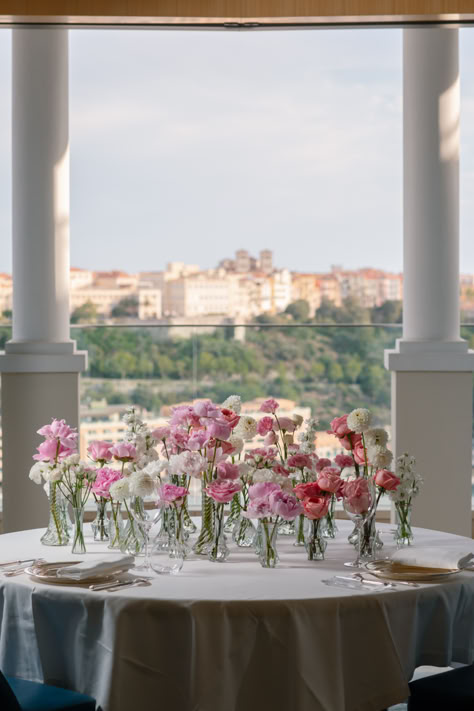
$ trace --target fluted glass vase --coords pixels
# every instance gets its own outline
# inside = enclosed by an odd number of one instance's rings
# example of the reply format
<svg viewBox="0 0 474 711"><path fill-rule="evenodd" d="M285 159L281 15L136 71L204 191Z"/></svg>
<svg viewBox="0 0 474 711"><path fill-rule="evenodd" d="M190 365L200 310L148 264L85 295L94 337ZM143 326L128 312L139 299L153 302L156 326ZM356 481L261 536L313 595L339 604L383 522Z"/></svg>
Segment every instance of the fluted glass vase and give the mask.
<svg viewBox="0 0 474 711"><path fill-rule="evenodd" d="M213 541L214 537L215 501L207 495L203 487L202 494L202 524L200 533L193 549L197 555L207 555L209 548Z"/></svg>
<svg viewBox="0 0 474 711"><path fill-rule="evenodd" d="M49 485L49 507L50 511L48 527L40 540L43 545L54 546L67 546L70 542L70 537L66 506L67 504L60 490L57 482L51 482Z"/></svg>
<svg viewBox="0 0 474 711"><path fill-rule="evenodd" d="M103 497L98 497L96 500L96 515L94 519L91 523L92 533L93 531L93 537L95 541L109 541L108 526L108 522L106 514L107 504L108 500Z"/></svg>
<svg viewBox="0 0 474 711"><path fill-rule="evenodd" d="M226 542L226 538L224 530L224 503L218 503L215 508L215 516L214 535L213 540L208 550L208 559L212 562L224 562L228 559L229 551Z"/></svg>
<svg viewBox="0 0 474 711"><path fill-rule="evenodd" d="M323 519L318 519L316 520L309 520L306 529L306 534L305 545L307 553L307 560L323 560L325 556L325 551L327 546L327 542L324 536Z"/></svg>
<svg viewBox="0 0 474 711"><path fill-rule="evenodd" d="M297 517L295 522L296 536L295 540L293 544L295 546L305 546L305 520L306 522L305 516L302 514Z"/></svg>
<svg viewBox="0 0 474 711"><path fill-rule="evenodd" d="M123 531L124 529L123 520L121 510L121 503L111 500L111 514L109 518L109 543L108 548L113 549L120 549L122 544Z"/></svg>
<svg viewBox="0 0 474 711"><path fill-rule="evenodd" d="M397 528L395 534L395 540L398 547L410 546L413 542L413 532L411 526L411 514L412 508L410 502L404 501L406 502L397 502L395 506L397 518Z"/></svg>
<svg viewBox="0 0 474 711"><path fill-rule="evenodd" d="M232 533L232 539L239 547L248 548L255 544L254 543L256 533L256 529L251 520L243 516L239 516L239 518L235 521Z"/></svg>
<svg viewBox="0 0 474 711"><path fill-rule="evenodd" d="M124 525L120 540L120 550L124 553L136 556L143 554L145 543L145 537L142 529L125 502L125 505L128 517ZM128 504L138 512L143 508L143 500L139 497L134 497Z"/></svg>
<svg viewBox="0 0 474 711"><path fill-rule="evenodd" d="M233 533L236 522L241 518L241 514L240 493L237 493L233 498L230 505L230 511L225 523L224 529L226 533Z"/></svg>
<svg viewBox="0 0 474 711"><path fill-rule="evenodd" d="M279 560L276 545L278 533L278 518L268 517L263 519L259 520L259 533L257 536L259 543L258 550L258 554L261 565L265 568L274 568L277 564Z"/></svg>
<svg viewBox="0 0 474 711"><path fill-rule="evenodd" d="M79 503L72 506L73 516L73 533L72 554L82 554L86 552L83 529L84 509L84 503Z"/></svg>
<svg viewBox="0 0 474 711"><path fill-rule="evenodd" d="M322 523L322 535L326 538L331 539L335 539L338 529L336 522L335 515L336 497L333 495L331 498L330 506L327 514Z"/></svg>

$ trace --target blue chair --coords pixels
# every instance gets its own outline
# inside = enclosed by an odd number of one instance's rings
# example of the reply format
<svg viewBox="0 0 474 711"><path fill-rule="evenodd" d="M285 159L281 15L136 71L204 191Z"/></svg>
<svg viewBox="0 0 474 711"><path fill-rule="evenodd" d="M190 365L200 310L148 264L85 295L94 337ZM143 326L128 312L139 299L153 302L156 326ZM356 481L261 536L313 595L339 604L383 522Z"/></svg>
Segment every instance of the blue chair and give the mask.
<svg viewBox="0 0 474 711"><path fill-rule="evenodd" d="M0 671L0 711L96 711L96 701L92 698L83 694L57 687L13 677L6 677Z"/></svg>
<svg viewBox="0 0 474 711"><path fill-rule="evenodd" d="M474 711L474 665L471 665L425 677L409 683L411 696L408 701L407 711Z"/></svg>

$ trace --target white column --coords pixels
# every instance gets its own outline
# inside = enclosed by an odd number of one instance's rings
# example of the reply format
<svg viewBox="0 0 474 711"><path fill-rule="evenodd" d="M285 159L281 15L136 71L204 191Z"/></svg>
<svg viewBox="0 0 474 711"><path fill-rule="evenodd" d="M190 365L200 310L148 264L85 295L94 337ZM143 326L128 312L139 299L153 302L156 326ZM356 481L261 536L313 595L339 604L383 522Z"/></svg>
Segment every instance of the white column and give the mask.
<svg viewBox="0 0 474 711"><path fill-rule="evenodd" d="M35 447L40 440L35 430L55 417L67 417L73 426L79 423L78 377L86 364L86 354L75 352L75 342L69 338L69 148L68 125L68 31L61 29L34 28L13 30L12 58L12 162L13 294L13 335L0 359L2 375L3 462L3 497L4 531L44 525L47 503L44 495L27 477Z"/></svg>
<svg viewBox="0 0 474 711"><path fill-rule="evenodd" d="M396 456L407 450L417 457L420 472L425 476L425 488L416 503L414 520L418 525L471 535L471 463L472 375L474 355L460 337L459 322L459 130L460 108L458 46L458 29L404 29L403 71L404 189L404 311L403 338L398 340L396 349L385 353L385 365L392 371L392 421Z"/></svg>

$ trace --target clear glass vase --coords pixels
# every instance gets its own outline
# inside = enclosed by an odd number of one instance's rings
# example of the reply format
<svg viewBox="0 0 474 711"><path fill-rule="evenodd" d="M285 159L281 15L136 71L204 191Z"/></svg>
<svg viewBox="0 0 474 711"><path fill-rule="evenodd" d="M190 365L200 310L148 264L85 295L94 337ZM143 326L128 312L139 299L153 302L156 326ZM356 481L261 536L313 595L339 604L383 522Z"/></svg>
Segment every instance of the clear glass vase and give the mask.
<svg viewBox="0 0 474 711"><path fill-rule="evenodd" d="M251 520L243 516L239 516L239 518L234 522L234 526L232 532L232 539L239 547L248 548L253 546L254 544L256 533L256 529Z"/></svg>
<svg viewBox="0 0 474 711"><path fill-rule="evenodd" d="M335 514L336 498L334 495L331 497L331 501L327 516L324 519L322 523L322 535L326 538L331 539L335 539L338 529L336 523Z"/></svg>
<svg viewBox="0 0 474 711"><path fill-rule="evenodd" d="M183 545L178 541L173 533L169 533L166 537L162 536L157 538L151 550L150 559L151 568L156 572L163 575L169 574L173 575L179 573L183 566L186 555Z"/></svg>
<svg viewBox="0 0 474 711"><path fill-rule="evenodd" d="M230 511L229 515L226 520L224 527L224 531L227 533L233 533L236 522L240 520L241 514L240 494L238 492L233 498L230 505Z"/></svg>
<svg viewBox="0 0 474 711"><path fill-rule="evenodd" d="M109 535L109 543L108 548L113 549L121 549L124 527L124 525L121 510L121 503L111 500L111 514L108 521L109 525L108 531Z"/></svg>
<svg viewBox="0 0 474 711"><path fill-rule="evenodd" d="M411 514L412 510L411 503L407 502L397 502L395 506L397 518L397 528L395 534L395 540L398 548L411 545L414 538L411 526Z"/></svg>
<svg viewBox="0 0 474 711"><path fill-rule="evenodd" d="M67 546L70 542L70 535L67 517L67 503L60 490L57 482L51 482L49 485L49 505L50 511L48 527L40 540L43 545L54 546Z"/></svg>
<svg viewBox="0 0 474 711"><path fill-rule="evenodd" d="M305 546L305 525L306 520L304 515L300 514L295 522L296 534L296 538L293 544L295 546Z"/></svg>
<svg viewBox="0 0 474 711"><path fill-rule="evenodd" d="M305 544L308 560L323 560L325 556L325 551L327 546L327 542L324 536L324 526L323 519L319 519L315 520L309 520L306 529L306 535Z"/></svg>
<svg viewBox="0 0 474 711"><path fill-rule="evenodd" d="M208 559L212 562L224 562L228 559L229 551L226 542L226 538L224 530L224 503L219 503L215 508L215 516L214 537L208 549Z"/></svg>
<svg viewBox="0 0 474 711"><path fill-rule="evenodd" d="M296 528L294 520L288 521L282 520L279 525L279 535L292 536L296 534Z"/></svg>
<svg viewBox="0 0 474 711"><path fill-rule="evenodd" d="M184 502L182 506L183 518L183 528L185 532L187 537L193 534L197 531L197 527L190 515L188 507L188 497L185 497Z"/></svg>
<svg viewBox="0 0 474 711"><path fill-rule="evenodd" d="M128 515L128 519L124 525L120 538L120 548L121 552L136 556L143 555L145 543L145 535L139 524L133 517L131 512L128 508L126 501L125 503ZM139 511L143 506L143 500L139 497L135 497L130 500L130 506L135 508L135 511Z"/></svg>
<svg viewBox="0 0 474 711"><path fill-rule="evenodd" d="M277 564L279 560L276 545L278 533L278 521L271 517L259 520L260 535L258 536L259 540L259 549L258 554L261 565L265 568L274 568Z"/></svg>
<svg viewBox="0 0 474 711"><path fill-rule="evenodd" d="M80 503L72 506L73 516L73 533L72 554L82 554L86 552L83 529L84 509L84 504Z"/></svg>
<svg viewBox="0 0 474 711"><path fill-rule="evenodd" d="M207 555L209 548L213 541L214 537L215 501L207 495L203 487L202 496L202 521L201 530L193 549L197 555Z"/></svg>
<svg viewBox="0 0 474 711"><path fill-rule="evenodd" d="M377 552L383 545L383 543L380 538L376 529L375 518L375 509L373 512L361 526L360 555L361 560L365 562L375 560Z"/></svg>
<svg viewBox="0 0 474 711"><path fill-rule="evenodd" d="M108 520L106 514L107 504L108 500L103 497L96 498L96 515L94 519L91 523L92 533L93 531L93 537L95 541L109 541L108 526Z"/></svg>

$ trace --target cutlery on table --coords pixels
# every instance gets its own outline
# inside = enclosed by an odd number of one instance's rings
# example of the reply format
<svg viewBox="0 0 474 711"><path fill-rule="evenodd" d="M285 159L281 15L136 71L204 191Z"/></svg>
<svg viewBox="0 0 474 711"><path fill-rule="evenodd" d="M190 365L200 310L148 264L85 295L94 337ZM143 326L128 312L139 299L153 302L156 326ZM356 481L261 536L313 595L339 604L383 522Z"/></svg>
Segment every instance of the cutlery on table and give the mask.
<svg viewBox="0 0 474 711"><path fill-rule="evenodd" d="M34 563L37 560L33 558L33 559L16 560L8 562L2 563L0 563L0 568L14 566L22 564Z"/></svg>
<svg viewBox="0 0 474 711"><path fill-rule="evenodd" d="M46 563L45 559L34 559L32 560L23 562L16 567L5 569L1 571L5 577L11 577L22 574L28 566L39 564L37 565L42 565Z"/></svg>
<svg viewBox="0 0 474 711"><path fill-rule="evenodd" d="M354 574L351 576L335 576L336 579L355 582L360 584L360 585L369 589L373 589L376 587L387 589L394 589L396 586L396 584L388 582L374 581L364 578L361 574Z"/></svg>
<svg viewBox="0 0 474 711"><path fill-rule="evenodd" d="M95 591L114 591L122 588L129 587L145 585L151 585L150 579L145 578L134 578L136 579L123 581L117 580L111 582L99 584L95 584L89 585L89 589Z"/></svg>
<svg viewBox="0 0 474 711"><path fill-rule="evenodd" d="M403 585L416 588L420 587L419 583L407 581L397 580L395 581L387 581L393 586ZM379 584L384 584L383 581L373 581L364 577L360 574L353 573L353 576L368 583L373 583L377 582Z"/></svg>

